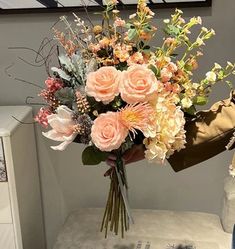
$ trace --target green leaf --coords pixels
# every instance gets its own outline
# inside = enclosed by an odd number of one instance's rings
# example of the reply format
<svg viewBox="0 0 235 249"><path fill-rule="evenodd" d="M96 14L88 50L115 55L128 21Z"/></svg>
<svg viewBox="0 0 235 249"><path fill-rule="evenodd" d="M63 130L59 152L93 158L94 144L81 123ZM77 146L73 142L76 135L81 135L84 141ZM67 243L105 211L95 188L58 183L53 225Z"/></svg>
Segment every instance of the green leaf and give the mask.
<svg viewBox="0 0 235 249"><path fill-rule="evenodd" d="M194 116L196 112L196 110L195 106L191 106L190 108L186 109L185 110L186 113L190 115Z"/></svg>
<svg viewBox="0 0 235 249"><path fill-rule="evenodd" d="M160 72L159 71L155 66L151 64L150 66L149 64L149 68L152 72L153 70L153 74L154 73L156 77L158 77Z"/></svg>
<svg viewBox="0 0 235 249"><path fill-rule="evenodd" d="M61 103L67 105L72 104L72 103L74 100L74 93L73 89L69 87L64 87L66 88L63 88L59 90L55 93L55 95Z"/></svg>
<svg viewBox="0 0 235 249"><path fill-rule="evenodd" d="M136 27L131 23L126 23L125 27L129 29L134 29Z"/></svg>
<svg viewBox="0 0 235 249"><path fill-rule="evenodd" d="M147 45L143 47L143 50L150 50L150 46L148 45Z"/></svg>
<svg viewBox="0 0 235 249"><path fill-rule="evenodd" d="M107 57L108 56L108 52L104 49L102 49L98 51L97 54L100 58Z"/></svg>
<svg viewBox="0 0 235 249"><path fill-rule="evenodd" d="M203 105L207 104L208 100L205 96L197 96L194 102L194 104L199 105Z"/></svg>
<svg viewBox="0 0 235 249"><path fill-rule="evenodd" d="M112 102L112 106L115 110L119 110L121 107L123 103L122 104L122 99L119 97L115 97L114 101Z"/></svg>
<svg viewBox="0 0 235 249"><path fill-rule="evenodd" d="M103 152L99 150L93 146L87 146L89 147L85 148L82 154L82 161L84 165L97 165L103 161L105 161L107 158L108 154L107 152Z"/></svg>
<svg viewBox="0 0 235 249"><path fill-rule="evenodd" d="M146 44L142 41L140 41L139 43L139 47L141 50L144 46Z"/></svg>
<svg viewBox="0 0 235 249"><path fill-rule="evenodd" d="M144 52L142 53L146 54L150 54L151 52L150 48L149 50L146 49L142 51Z"/></svg>
<svg viewBox="0 0 235 249"><path fill-rule="evenodd" d="M222 80L224 77L224 71L222 70L218 72L217 76L219 80Z"/></svg>
<svg viewBox="0 0 235 249"><path fill-rule="evenodd" d="M233 83L231 81L227 80L226 82L230 89L233 90Z"/></svg>
<svg viewBox="0 0 235 249"><path fill-rule="evenodd" d="M129 40L132 40L137 34L137 33L136 29L132 29L128 30L128 36Z"/></svg>
<svg viewBox="0 0 235 249"><path fill-rule="evenodd" d="M171 36L176 37L180 34L180 29L177 27L173 25L168 25L167 28L164 29L165 33L166 33Z"/></svg>
<svg viewBox="0 0 235 249"><path fill-rule="evenodd" d="M172 58L176 58L178 55L179 54L173 53L170 55Z"/></svg>

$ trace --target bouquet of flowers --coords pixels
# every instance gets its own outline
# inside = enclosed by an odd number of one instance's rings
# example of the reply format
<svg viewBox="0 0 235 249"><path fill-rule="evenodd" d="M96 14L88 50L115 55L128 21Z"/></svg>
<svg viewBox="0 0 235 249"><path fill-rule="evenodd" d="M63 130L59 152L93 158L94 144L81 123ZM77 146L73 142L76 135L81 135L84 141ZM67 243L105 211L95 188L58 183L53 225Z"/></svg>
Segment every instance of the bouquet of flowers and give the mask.
<svg viewBox="0 0 235 249"><path fill-rule="evenodd" d="M46 105L40 109L34 120L46 128L49 124L52 129L43 133L44 137L60 142L58 146L51 146L52 149L61 151L74 141L87 145L82 154L83 164L98 164L103 161L111 154L116 154L116 166L110 169L108 174L111 180L107 203L101 227L107 237L108 229L117 234L120 230L123 238L125 232L129 227L129 223L133 221L128 202L128 186L126 173L122 158L123 153L137 143L145 146L145 155L148 160L162 162L176 151L184 148L186 135L184 127L187 119L192 118L196 112L196 106L206 104L212 86L217 82L226 78L231 74L235 74L235 64L228 62L224 68L217 64L206 74L205 78L199 81L193 81L193 73L198 67L198 59L202 54L202 48L206 41L215 34L214 30L201 27L198 35L195 40L190 39L191 29L196 25L202 25L201 17L193 17L187 23L182 17L182 11L177 9L170 19L164 20L165 26L165 37L161 47L150 46L150 42L157 33L157 27L153 25L154 14L147 5L145 0L139 0L136 13L130 15L128 20L123 20L118 9L118 0L107 0L107 4L102 14L101 25L88 24L74 14L75 21L71 23L64 15L60 19L66 26L65 32L59 31L54 25L53 29L55 38L63 49L63 53L58 53L58 67L51 67L52 73L45 82L46 86L39 95L45 100Z"/></svg>

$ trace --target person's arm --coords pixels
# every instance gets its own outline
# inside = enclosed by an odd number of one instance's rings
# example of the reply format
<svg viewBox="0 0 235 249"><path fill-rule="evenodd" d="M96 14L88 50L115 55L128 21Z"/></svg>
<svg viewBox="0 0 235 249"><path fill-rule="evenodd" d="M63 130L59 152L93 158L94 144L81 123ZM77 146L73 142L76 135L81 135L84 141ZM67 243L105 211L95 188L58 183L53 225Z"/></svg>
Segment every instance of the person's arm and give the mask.
<svg viewBox="0 0 235 249"><path fill-rule="evenodd" d="M206 160L224 151L226 146L227 145L235 130L235 90L229 99L217 102L208 111L204 111L198 112L197 118L191 122L187 123L186 128L187 141L186 148L178 152L175 152L168 160L172 167L176 172L187 168ZM143 145L134 145L131 149L126 152L123 157L125 164L132 163L144 159L144 153L145 149ZM111 166L115 165L115 156L110 156L107 160L107 164Z"/></svg>
<svg viewBox="0 0 235 249"><path fill-rule="evenodd" d="M229 142L235 130L235 92L234 90L229 99L223 100L216 103L207 111L202 111L198 112L197 118L193 121L187 123L186 128L186 148L174 153L168 160L173 169L177 172L202 162L226 150L226 146Z"/></svg>

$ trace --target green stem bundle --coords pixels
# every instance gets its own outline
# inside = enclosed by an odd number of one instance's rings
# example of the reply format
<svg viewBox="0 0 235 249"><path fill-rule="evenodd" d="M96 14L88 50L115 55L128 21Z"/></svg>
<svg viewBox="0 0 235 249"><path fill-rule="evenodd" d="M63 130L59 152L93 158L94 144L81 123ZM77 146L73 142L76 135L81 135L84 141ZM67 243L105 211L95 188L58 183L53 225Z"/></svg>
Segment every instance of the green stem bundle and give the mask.
<svg viewBox="0 0 235 249"><path fill-rule="evenodd" d="M126 205L127 199L123 194L123 190L127 191L127 182L126 175L123 163L120 155L117 155L116 168L112 172L110 176L110 187L106 206L102 222L101 228L101 232L104 231L105 233L105 237L107 239L108 231L113 232L116 236L121 230L121 237L124 238L125 231L127 231L129 227L129 218ZM121 184L120 182L121 179Z"/></svg>

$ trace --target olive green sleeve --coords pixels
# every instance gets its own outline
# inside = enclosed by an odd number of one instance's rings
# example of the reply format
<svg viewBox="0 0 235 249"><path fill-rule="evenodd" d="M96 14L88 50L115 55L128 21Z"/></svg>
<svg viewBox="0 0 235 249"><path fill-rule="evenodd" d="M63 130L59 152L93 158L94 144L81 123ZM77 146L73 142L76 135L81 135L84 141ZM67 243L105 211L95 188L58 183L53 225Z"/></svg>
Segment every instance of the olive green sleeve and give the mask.
<svg viewBox="0 0 235 249"><path fill-rule="evenodd" d="M230 98L216 103L207 111L201 111L197 113L197 118L194 120L187 123L185 128L186 130L186 139L187 141L186 148L180 151L173 154L168 160L173 169L177 172L202 162L226 150L226 146L229 142L235 130L235 91L233 91Z"/></svg>

